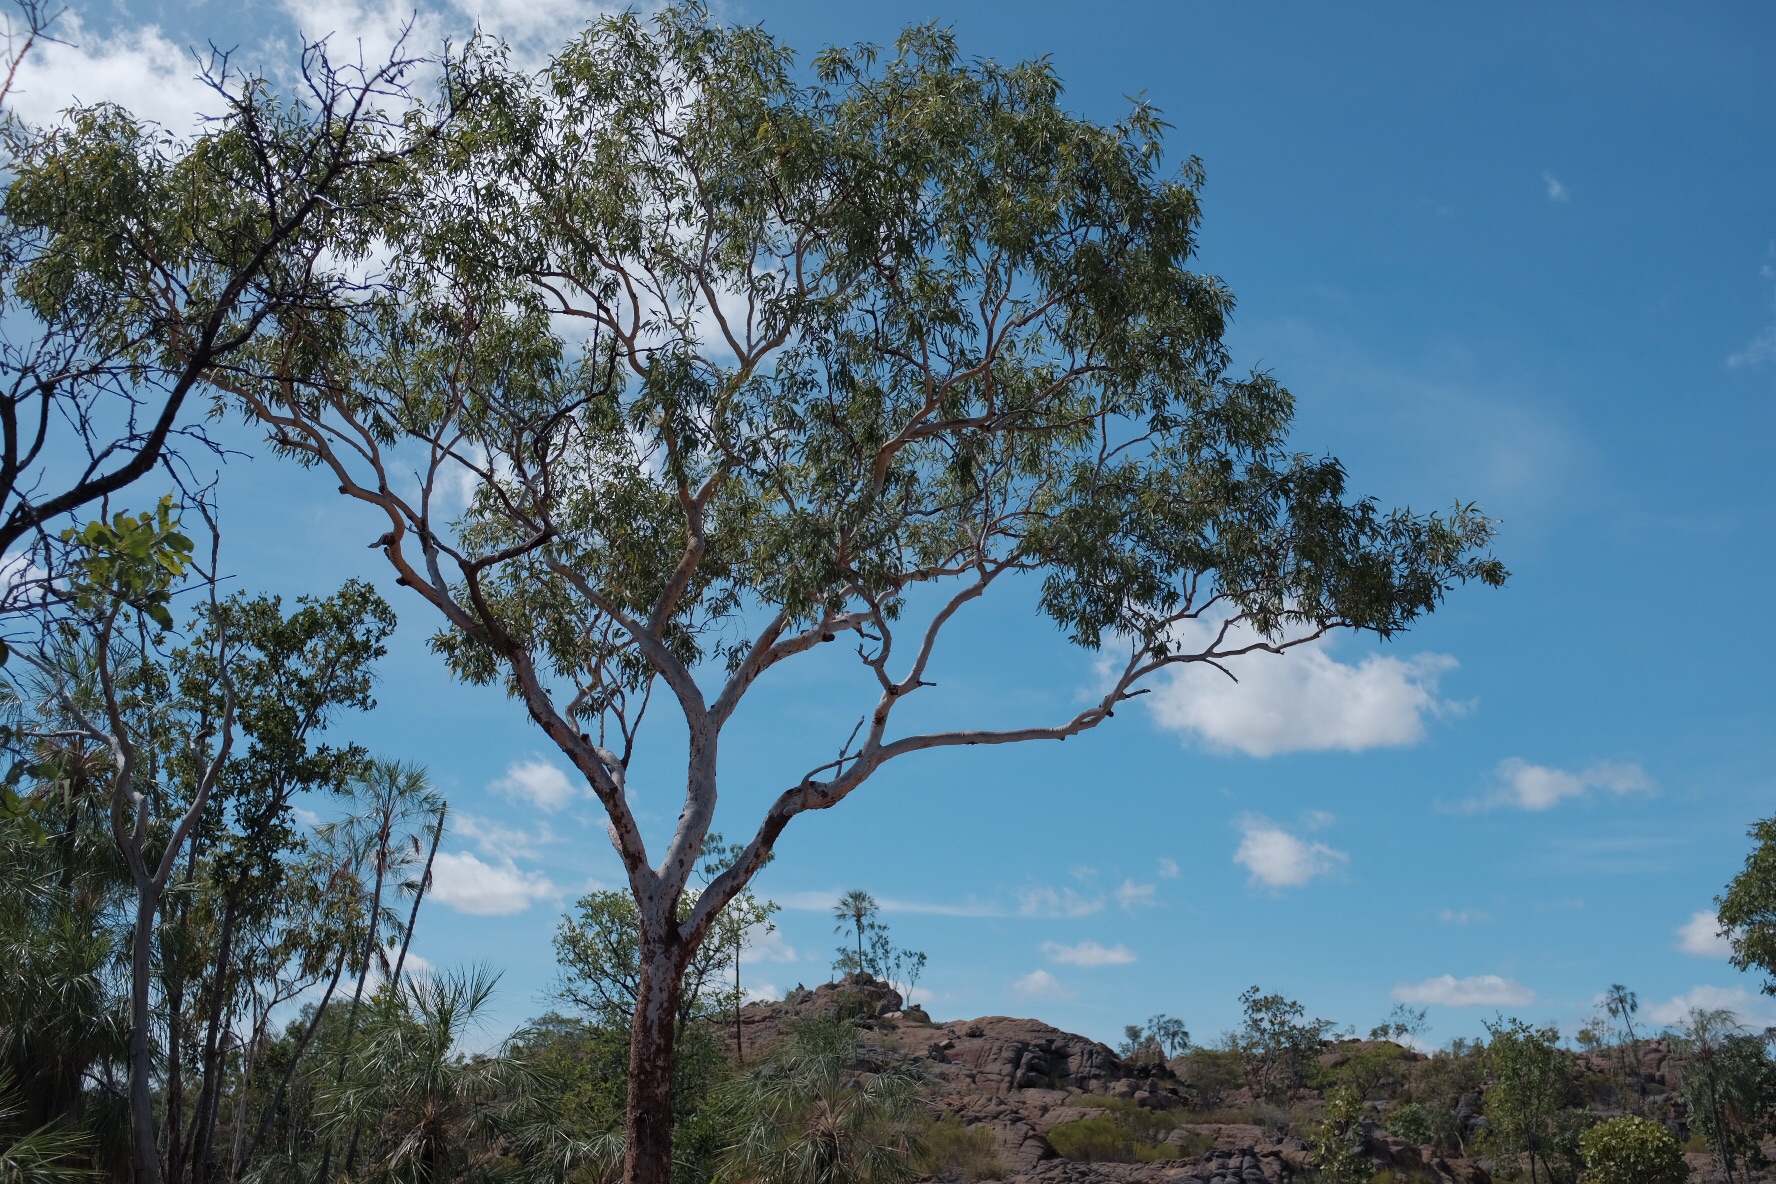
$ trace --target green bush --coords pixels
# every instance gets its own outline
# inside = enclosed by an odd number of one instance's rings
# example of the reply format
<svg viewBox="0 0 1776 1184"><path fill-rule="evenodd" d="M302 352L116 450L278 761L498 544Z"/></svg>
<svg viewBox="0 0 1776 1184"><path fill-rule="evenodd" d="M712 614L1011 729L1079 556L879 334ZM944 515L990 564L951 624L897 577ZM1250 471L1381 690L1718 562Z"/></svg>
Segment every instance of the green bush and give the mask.
<svg viewBox="0 0 1776 1184"><path fill-rule="evenodd" d="M1134 1154L1134 1140L1131 1132L1111 1114L1103 1114L1059 1124L1050 1131L1048 1141L1060 1157L1070 1160L1092 1162L1131 1162Z"/></svg>
<svg viewBox="0 0 1776 1184"><path fill-rule="evenodd" d="M1583 1134L1579 1141L1586 1177L1590 1184L1683 1184L1688 1175L1682 1149L1673 1135L1660 1123L1639 1117L1623 1116L1603 1122Z"/></svg>
<svg viewBox="0 0 1776 1184"><path fill-rule="evenodd" d="M1068 1160L1094 1162L1152 1162L1176 1159L1186 1154L1201 1154L1196 1149L1188 1152L1163 1140L1176 1124L1173 1116L1141 1107L1130 1099L1092 1099L1091 1104L1108 1112L1057 1125L1049 1134L1049 1141L1059 1155ZM1212 1146L1213 1140L1201 1135L1192 1135L1185 1141L1191 1145Z"/></svg>
<svg viewBox="0 0 1776 1184"><path fill-rule="evenodd" d="M917 1162L920 1175L942 1178L959 1178L969 1182L1003 1179L1007 1174L1006 1166L999 1156L990 1130L983 1126L965 1126L955 1115L946 1115L931 1125L921 1139Z"/></svg>

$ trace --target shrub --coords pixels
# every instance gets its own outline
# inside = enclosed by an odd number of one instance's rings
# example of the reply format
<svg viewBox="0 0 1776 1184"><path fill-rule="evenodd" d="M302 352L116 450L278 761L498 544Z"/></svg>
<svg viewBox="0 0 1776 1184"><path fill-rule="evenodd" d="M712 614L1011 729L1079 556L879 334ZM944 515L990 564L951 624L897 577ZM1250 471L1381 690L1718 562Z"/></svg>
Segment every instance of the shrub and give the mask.
<svg viewBox="0 0 1776 1184"><path fill-rule="evenodd" d="M965 1126L955 1115L945 1115L928 1129L921 1140L917 1161L920 1175L944 1178L958 1177L969 1182L1003 1179L1007 1173L1006 1166L999 1156L990 1130L983 1126Z"/></svg>
<svg viewBox="0 0 1776 1184"><path fill-rule="evenodd" d="M1635 1116L1623 1116L1606 1121L1584 1133L1579 1140L1581 1154L1588 1180L1593 1184L1682 1184L1687 1178L1687 1169L1682 1150L1674 1136L1660 1123Z"/></svg>
<svg viewBox="0 0 1776 1184"><path fill-rule="evenodd" d="M1131 1162L1134 1154L1134 1139L1131 1132L1111 1114L1103 1114L1059 1124L1050 1131L1048 1138L1050 1144L1061 1157L1069 1160L1091 1162Z"/></svg>

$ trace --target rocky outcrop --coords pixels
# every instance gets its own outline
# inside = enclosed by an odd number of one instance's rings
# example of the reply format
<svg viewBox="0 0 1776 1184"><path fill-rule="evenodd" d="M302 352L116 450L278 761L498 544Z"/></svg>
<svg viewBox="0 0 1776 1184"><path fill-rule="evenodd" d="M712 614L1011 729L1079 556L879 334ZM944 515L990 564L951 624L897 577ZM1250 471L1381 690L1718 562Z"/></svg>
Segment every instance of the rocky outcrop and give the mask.
<svg viewBox="0 0 1776 1184"><path fill-rule="evenodd" d="M934 1103L967 1125L988 1129L1011 1182L1034 1184L1285 1184L1303 1178L1309 1163L1305 1144L1250 1123L1191 1123L1190 1091L1158 1056L1126 1060L1106 1045L1032 1019L1000 1016L935 1024L904 1008L901 996L885 983L856 975L811 989L799 988L782 1001L742 1008L741 1027L748 1051L763 1048L795 1020L849 1016L867 1021L860 1054L864 1071L898 1061L919 1067L931 1084ZM1059 1158L1048 1136L1062 1124L1104 1115L1106 1104L1126 1108L1131 1101L1138 1108L1173 1112L1177 1123L1163 1136L1179 1157L1142 1163L1077 1162ZM1450 1161L1377 1132L1364 1149L1377 1167L1438 1184L1491 1184L1484 1171L1468 1161ZM1327 1056L1348 1058L1378 1042L1352 1041L1327 1047ZM1417 1058L1421 1055L1400 1048L1399 1056Z"/></svg>

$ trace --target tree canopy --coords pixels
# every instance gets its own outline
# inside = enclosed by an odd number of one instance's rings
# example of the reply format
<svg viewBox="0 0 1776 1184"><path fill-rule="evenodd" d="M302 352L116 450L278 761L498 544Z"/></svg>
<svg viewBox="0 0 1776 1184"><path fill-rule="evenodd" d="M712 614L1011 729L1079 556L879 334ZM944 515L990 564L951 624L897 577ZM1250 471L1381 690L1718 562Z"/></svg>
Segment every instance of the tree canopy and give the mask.
<svg viewBox="0 0 1776 1184"><path fill-rule="evenodd" d="M535 75L510 68L500 47L478 42L447 65L442 133L391 142L402 200L381 205L342 249L389 260L386 286L284 316L247 363L209 374L285 453L328 472L343 494L377 509L387 562L442 618L434 645L460 678L503 683L579 772L604 808L638 908L640 972L631 1094L631 1178L659 1179L668 1146L646 1115L671 1113L665 1057L684 969L718 913L747 883L793 816L839 803L888 762L921 750L1066 738L1099 726L1164 668L1284 650L1342 628L1392 637L1466 580L1502 583L1505 568L1486 553L1494 524L1469 504L1428 515L1349 494L1342 464L1291 444L1292 394L1269 373L1237 371L1222 340L1234 300L1220 280L1193 270L1204 176L1196 160L1166 163L1160 114L1142 102L1109 125L1070 114L1051 64L968 60L944 29L910 28L892 49L831 49L805 65L760 29L727 27L687 5L599 20ZM1028 581L1052 624L1110 662L1106 685L1075 713L1003 729L961 719L937 732L902 726L900 705L923 694L940 640L996 584ZM715 817L721 735L752 688L777 665L844 636L856 652L861 723L832 760L784 773L780 791L733 861L683 913L678 906ZM643 712L660 689L687 725L685 802L664 850L649 851L633 809L629 776Z"/></svg>

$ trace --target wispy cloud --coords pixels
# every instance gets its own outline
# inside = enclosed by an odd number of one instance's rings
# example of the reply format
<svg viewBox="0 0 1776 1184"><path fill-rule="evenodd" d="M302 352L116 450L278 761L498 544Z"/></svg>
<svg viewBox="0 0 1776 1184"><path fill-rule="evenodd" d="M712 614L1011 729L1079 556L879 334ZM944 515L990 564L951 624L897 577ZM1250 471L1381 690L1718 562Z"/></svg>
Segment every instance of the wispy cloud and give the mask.
<svg viewBox="0 0 1776 1184"><path fill-rule="evenodd" d="M1570 194L1565 184L1548 171L1544 171L1542 175L1547 201L1563 203L1570 201Z"/></svg>
<svg viewBox="0 0 1776 1184"><path fill-rule="evenodd" d="M1038 969L1014 981L1011 986L1013 993L1023 998L1064 1000L1075 997L1076 992L1059 981L1056 977L1046 970Z"/></svg>
<svg viewBox="0 0 1776 1184"><path fill-rule="evenodd" d="M545 875L518 868L510 859L489 863L468 852L439 852L434 861L432 897L457 911L476 916L503 916L522 912L538 901L559 898L562 893Z"/></svg>
<svg viewBox="0 0 1776 1184"><path fill-rule="evenodd" d="M1446 974L1415 984L1396 987L1391 996L1398 1002L1413 1004L1429 1004L1453 1007L1482 1006L1523 1006L1534 1000L1535 992L1521 983L1496 975L1482 975L1459 978Z"/></svg>
<svg viewBox="0 0 1776 1184"><path fill-rule="evenodd" d="M1043 942L1040 949L1052 961L1058 964L1085 967L1096 967L1133 964L1138 960L1135 953L1122 944L1106 947L1094 941L1087 940L1070 946L1051 941Z"/></svg>
<svg viewBox="0 0 1776 1184"><path fill-rule="evenodd" d="M1731 368L1761 368L1765 363L1776 359L1776 322L1765 326L1754 335L1744 348L1729 355L1725 363ZM1760 274L1767 280L1776 281L1776 269L1767 261L1760 269ZM1772 303L1772 311L1776 313L1776 303ZM1771 252L1776 255L1776 247Z"/></svg>
<svg viewBox="0 0 1776 1184"><path fill-rule="evenodd" d="M998 917L1007 915L1008 910L1001 905L969 898L959 901L921 901L879 896L876 903L883 913L915 914L960 917ZM842 890L835 888L823 890L798 890L771 894L771 899L781 907L794 911L827 912L834 908L842 894Z"/></svg>
<svg viewBox="0 0 1776 1184"><path fill-rule="evenodd" d="M1158 861L1158 876L1163 879L1176 879L1180 874L1179 864L1171 858L1161 857Z"/></svg>
<svg viewBox="0 0 1776 1184"><path fill-rule="evenodd" d="M1597 790L1617 796L1651 792L1656 786L1637 762L1598 761L1576 771L1538 765L1513 757L1500 762L1495 772L1499 785L1492 793L1462 804L1466 810L1481 810L1506 806L1537 812L1548 810L1564 800L1586 797Z"/></svg>
<svg viewBox="0 0 1776 1184"><path fill-rule="evenodd" d="M1718 917L1713 911L1704 910L1693 913L1687 921L1675 931L1678 939L1676 948L1685 953L1702 957L1726 959L1731 953L1731 943L1727 934L1722 932Z"/></svg>
<svg viewBox="0 0 1776 1184"><path fill-rule="evenodd" d="M1304 840L1263 816L1247 813L1234 821L1243 836L1232 861L1249 869L1251 883L1275 889L1299 886L1348 864L1348 854L1321 842Z"/></svg>
<svg viewBox="0 0 1776 1184"><path fill-rule="evenodd" d="M1694 1009L1714 1010L1722 1009L1732 1012L1740 1021L1760 1026L1776 1024L1776 1009L1767 997L1752 994L1742 986L1722 987L1711 985L1699 985L1666 1001L1643 1005L1643 1014L1654 1024L1675 1025L1683 1022Z"/></svg>
<svg viewBox="0 0 1776 1184"><path fill-rule="evenodd" d="M1438 914L1438 919L1444 923L1458 925L1466 925L1490 920L1489 914L1483 910L1473 909L1463 909L1457 910L1444 907Z"/></svg>
<svg viewBox="0 0 1776 1184"><path fill-rule="evenodd" d="M556 766L538 757L515 762L489 787L500 795L527 802L546 812L558 812L572 803L578 795L568 776Z"/></svg>
<svg viewBox="0 0 1776 1184"><path fill-rule="evenodd" d="M1131 911L1138 907L1153 907L1156 903L1156 884L1139 884L1131 879L1125 879L1113 893L1114 899L1123 909Z"/></svg>
<svg viewBox="0 0 1776 1184"><path fill-rule="evenodd" d="M1106 899L1100 895L1085 895L1072 888L1031 887L1018 890L1018 913L1023 916L1058 917L1083 917L1102 911Z"/></svg>
<svg viewBox="0 0 1776 1184"><path fill-rule="evenodd" d="M1462 706L1439 697L1439 679L1458 664L1452 656L1429 653L1404 658L1372 654L1350 664L1333 657L1331 642L1322 639L1279 654L1256 652L1224 663L1239 681L1199 662L1173 667L1145 698L1158 726L1189 736L1211 750L1238 752L1260 758L1293 751L1361 750L1415 745L1426 736L1426 717L1461 712ZM1192 626L1180 637L1180 646L1202 648L1209 644L1208 626ZM1256 634L1238 630L1234 644L1256 640Z"/></svg>

